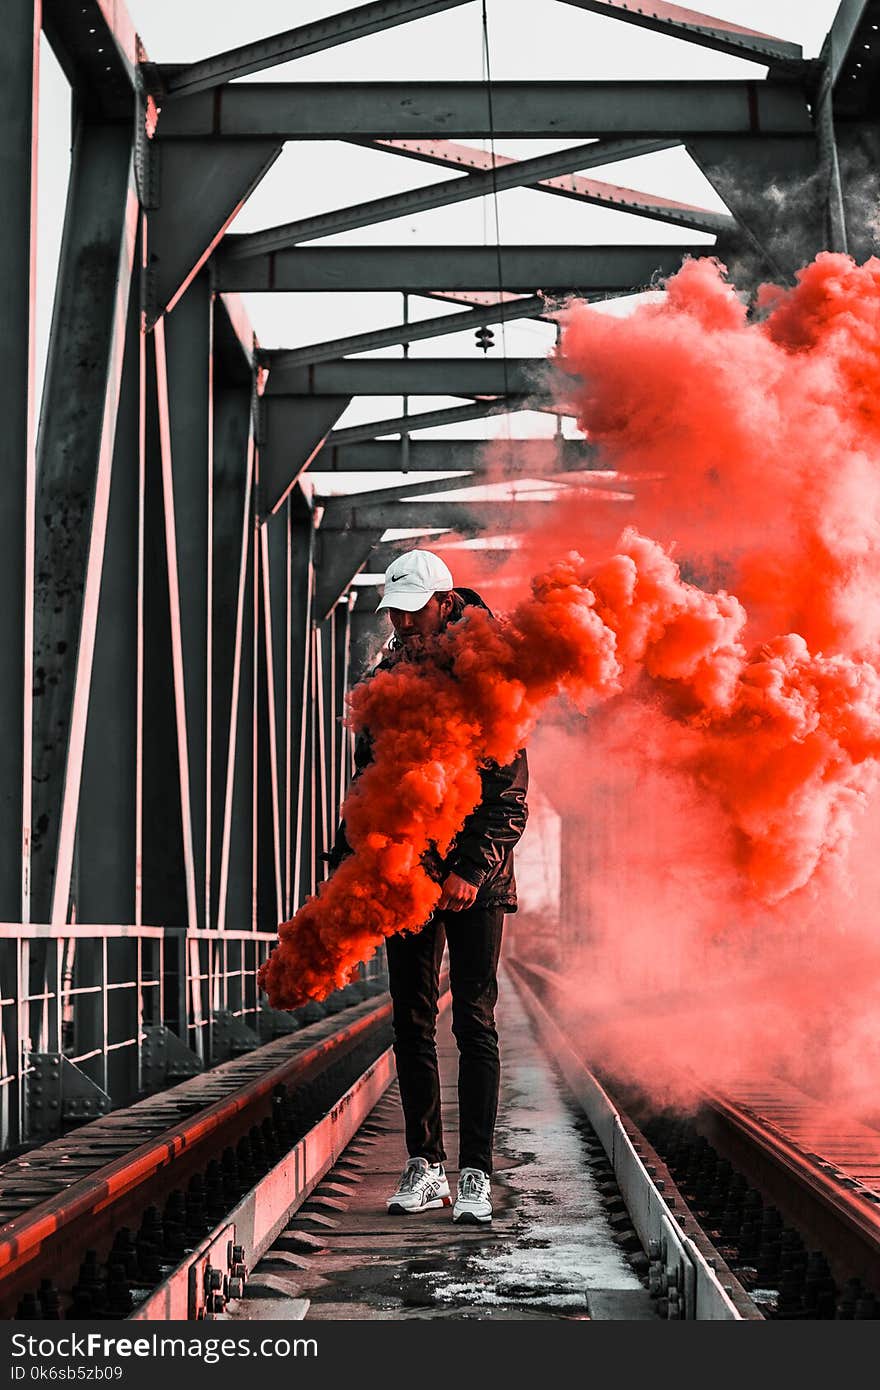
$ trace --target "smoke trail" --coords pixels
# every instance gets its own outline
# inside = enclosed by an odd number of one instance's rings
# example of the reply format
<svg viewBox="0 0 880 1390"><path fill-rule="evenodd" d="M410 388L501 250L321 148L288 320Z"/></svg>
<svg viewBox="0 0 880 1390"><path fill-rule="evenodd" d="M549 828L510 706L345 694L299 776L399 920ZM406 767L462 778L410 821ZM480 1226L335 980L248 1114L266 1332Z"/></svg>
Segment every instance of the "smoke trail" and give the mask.
<svg viewBox="0 0 880 1390"><path fill-rule="evenodd" d="M878 888L875 732L880 641L880 489L877 387L880 376L880 263L825 254L803 270L793 290L765 287L750 309L712 261L690 262L668 286L667 298L621 321L572 305L559 362L582 380L578 416L607 467L625 475L633 493L630 521L673 549L685 572L735 590L749 616L740 640L763 656L739 702L742 727L685 729L654 701L615 700L588 727L538 731L531 763L562 814L580 816L586 833L578 950L566 963L577 982L574 1036L589 1015L589 1047L618 1073L651 1083L662 1097L690 1100L682 1068L698 1059L703 1078L723 1086L739 1073L776 1067L816 1092L880 1115L876 1084L880 1052L880 957L873 906ZM589 556L601 555L620 522L620 511L584 509L573 498L561 501L543 532L525 538L524 568L548 542L578 543ZM750 723L749 704L784 699L790 716L758 730ZM838 744L825 738L839 715L848 728Z"/></svg>
<svg viewBox="0 0 880 1390"><path fill-rule="evenodd" d="M872 669L842 658L812 657L798 638L785 638L749 659L741 643L746 616L738 600L723 591L711 594L683 581L677 565L656 543L627 531L616 554L592 574L574 552L532 583L532 595L499 624L478 610L434 640L422 661L401 660L357 688L352 699L352 722L372 736L374 758L346 799L346 825L354 854L280 932L280 944L260 976L272 1004L291 1007L347 981L390 932L418 929L435 906L440 891L421 863L432 846L444 855L480 796L479 767L487 758L506 765L526 740L546 703L562 693L581 709L624 689L637 700L655 702L669 724L680 730L679 756L724 804L740 839L743 871L757 892L772 899L803 883L840 832L849 796L858 793L860 768L880 752L880 682ZM767 776L775 787L771 798L755 798L755 780ZM811 815L801 814L809 798Z"/></svg>
<svg viewBox="0 0 880 1390"><path fill-rule="evenodd" d="M566 693L581 713L536 733L532 761L558 809L583 826L584 906L581 951L566 963L576 989L573 1037L588 1010L591 1054L681 1100L681 1063L696 1056L718 1085L748 1065L780 1064L799 1079L876 1105L880 960L871 906L880 890L873 795L880 749L880 394L880 263L824 254L802 272L794 290L765 289L750 310L713 260L691 262L668 284L665 298L621 320L574 303L568 311L558 364L583 383L577 398L580 423L610 474L624 478L633 501L600 503L573 490L552 507L504 570L509 592L529 593L498 625L476 613L440 638L427 663L401 662L355 690L351 718L374 737L375 761L350 792L345 812L355 853L281 932L281 944L262 974L273 1002L289 1007L344 982L390 931L418 929L439 897L421 859L432 844L444 852L478 797L481 760L508 761L549 703ZM548 569L548 558L576 551Z"/></svg>

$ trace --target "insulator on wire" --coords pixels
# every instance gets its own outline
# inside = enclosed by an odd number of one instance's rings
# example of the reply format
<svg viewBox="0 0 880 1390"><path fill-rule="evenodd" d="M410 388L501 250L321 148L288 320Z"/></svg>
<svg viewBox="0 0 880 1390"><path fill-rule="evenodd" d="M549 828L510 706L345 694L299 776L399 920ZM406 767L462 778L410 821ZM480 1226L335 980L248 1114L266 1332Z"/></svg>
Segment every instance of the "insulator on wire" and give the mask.
<svg viewBox="0 0 880 1390"><path fill-rule="evenodd" d="M481 325L475 332L476 344L485 354L494 344L494 333L492 329Z"/></svg>

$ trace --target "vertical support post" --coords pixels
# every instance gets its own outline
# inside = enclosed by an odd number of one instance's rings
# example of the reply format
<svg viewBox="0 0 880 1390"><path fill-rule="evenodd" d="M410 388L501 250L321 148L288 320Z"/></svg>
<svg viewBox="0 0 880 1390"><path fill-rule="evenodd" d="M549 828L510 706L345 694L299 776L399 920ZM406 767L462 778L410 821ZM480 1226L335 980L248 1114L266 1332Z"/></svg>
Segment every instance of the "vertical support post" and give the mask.
<svg viewBox="0 0 880 1390"><path fill-rule="evenodd" d="M197 929L198 915L193 826L183 639L181 617L181 595L178 553L166 347L165 342L165 323L163 318L154 326L154 337L164 525L171 641L171 654L182 832L186 903L186 924L189 929Z"/></svg>
<svg viewBox="0 0 880 1390"><path fill-rule="evenodd" d="M271 850L272 888L271 901L260 907L259 918L271 931L283 918L283 898L281 843L281 809L280 794L283 770L279 760L278 696L286 697L283 663L276 658L279 635L276 630L276 611L277 595L272 562L275 547L270 544L271 535L279 535L281 525L270 518L264 521L260 529L263 622L262 627L265 704L262 689L258 708L266 721L267 737L261 741L264 751L263 760L267 765L268 778L264 776L263 804L266 810L266 819L261 832L269 841L265 857L268 871ZM281 571L277 561L275 569Z"/></svg>
<svg viewBox="0 0 880 1390"><path fill-rule="evenodd" d="M0 921L30 921L31 721L35 462L34 457L37 144L41 0L8 0L4 15L4 39L0 49L0 184L4 191L4 212L0 224L0 380L3 392L3 428L0 432L0 467L4 483L0 495L0 547L4 600L0 613L0 647L4 662L0 691L0 863Z"/></svg>
<svg viewBox="0 0 880 1390"><path fill-rule="evenodd" d="M818 149L826 189L827 205L827 233L829 250L848 253L848 241L845 204L834 119L833 102L834 89L830 70L826 65L821 84L815 115Z"/></svg>
<svg viewBox="0 0 880 1390"><path fill-rule="evenodd" d="M171 929L183 929L190 919L191 895L188 891L180 783L180 746L176 692L170 563L167 548L167 515L160 426L159 375L156 359L157 336L153 332L144 336L145 360L143 381L145 429L143 515L143 560L142 791L142 911L145 922ZM177 960L168 961L172 970Z"/></svg>
<svg viewBox="0 0 880 1390"><path fill-rule="evenodd" d="M171 460L170 485L176 547L175 563L179 581L179 635L185 715L186 760L190 779L190 813L196 896L195 926L206 927L210 872L210 818L207 811L210 792L210 759L208 753L210 729L211 551L209 540L212 499L211 456L213 422L212 393L213 298L207 274L200 274L189 286L172 313L162 321L167 358L168 423Z"/></svg>
<svg viewBox="0 0 880 1390"><path fill-rule="evenodd" d="M84 748L77 837L77 919L89 923L134 923L137 869L137 797L140 496L139 492L140 348L138 285L132 280L113 462L87 725Z"/></svg>
<svg viewBox="0 0 880 1390"><path fill-rule="evenodd" d="M139 402L137 446L138 452L137 592L136 645L136 753L135 824L135 896L134 925L143 926L144 777L145 695L145 626L146 531L147 425L148 392L147 385L148 346L142 315L140 315L138 349L138 392ZM146 216L142 213L140 219L140 253L139 278L142 285L145 277L147 223ZM163 1023L165 1016L163 1011L157 1021ZM162 968L164 999L164 954Z"/></svg>
<svg viewBox="0 0 880 1390"><path fill-rule="evenodd" d="M226 919L227 905L220 892L230 754L230 730L234 728L231 705L239 676L240 636L237 622L244 527L250 503L248 473L251 403L249 388L239 382L217 379L214 397L213 507L210 551L213 557L212 635L210 676L212 707L211 790L211 891L210 926L218 926Z"/></svg>
<svg viewBox="0 0 880 1390"><path fill-rule="evenodd" d="M254 440L252 428L248 440L235 618L232 676L222 830L217 926L223 930L228 919L235 929L246 929L253 916L252 834L253 763L252 752L253 627L253 587L256 581L251 562L253 543L253 496Z"/></svg>
<svg viewBox="0 0 880 1390"><path fill-rule="evenodd" d="M291 912L295 912L312 889L309 865L312 853L311 742L311 698L312 605L314 590L314 531L310 517L293 518L292 560L292 686L294 693L292 725L295 750L295 763L296 809L293 840L293 875Z"/></svg>
<svg viewBox="0 0 880 1390"><path fill-rule="evenodd" d="M108 510L112 463L138 217L130 133L125 127L80 122L75 141L38 446L34 616L34 805L32 911L35 918L63 924L67 919Z"/></svg>
<svg viewBox="0 0 880 1390"><path fill-rule="evenodd" d="M254 445L254 516L250 540L252 585L251 591L251 674L249 707L250 713L249 727L251 748L251 901L250 929L256 931L259 918L260 878L260 782L262 774L260 740L261 723L260 692L260 565L259 525L257 517L259 492L259 449Z"/></svg>
<svg viewBox="0 0 880 1390"><path fill-rule="evenodd" d="M340 814L350 778L350 732L345 721L347 711L346 704L350 680L351 618L354 595L349 595L344 603L336 608L336 646L337 720L335 734L338 753L337 821Z"/></svg>
<svg viewBox="0 0 880 1390"><path fill-rule="evenodd" d="M339 710L338 703L339 694L337 668L338 653L337 634L337 616L339 608L337 603L324 626L327 636L327 668L325 674L327 734L326 738L328 763L327 774L327 794L328 848L332 843L337 821L338 759L339 752L337 735Z"/></svg>
<svg viewBox="0 0 880 1390"><path fill-rule="evenodd" d="M326 862L322 857L328 851L328 816L329 746L327 735L327 677L325 673L325 633L326 624L315 623L313 632L314 650L313 683L313 764L312 771L313 793L313 839L312 844L313 892L326 875Z"/></svg>
<svg viewBox="0 0 880 1390"><path fill-rule="evenodd" d="M410 457L410 436L405 426L401 434L401 469L404 474L409 473ZM403 326L409 326L409 294L403 293ZM403 409L402 413L405 421L409 414L409 395L403 395ZM410 351L409 341L404 341L402 349L404 359L408 359Z"/></svg>
<svg viewBox="0 0 880 1390"><path fill-rule="evenodd" d="M293 556L292 552L293 530L290 501L288 497L283 510L284 526L284 570L285 590L284 669L285 691L284 750L284 918L289 921L292 911L293 864L292 851L292 833L294 810L293 758L294 754L293 744L294 728L293 723L294 701L293 672Z"/></svg>

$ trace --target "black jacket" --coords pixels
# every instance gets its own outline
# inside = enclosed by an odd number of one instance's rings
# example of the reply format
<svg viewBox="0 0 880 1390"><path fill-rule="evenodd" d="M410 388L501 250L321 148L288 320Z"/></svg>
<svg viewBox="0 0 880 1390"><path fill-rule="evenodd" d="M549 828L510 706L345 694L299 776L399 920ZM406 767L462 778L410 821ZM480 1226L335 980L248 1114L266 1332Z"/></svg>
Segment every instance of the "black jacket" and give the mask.
<svg viewBox="0 0 880 1390"><path fill-rule="evenodd" d="M483 792L481 801L468 817L444 859L435 850L425 857L424 865L428 873L440 883L451 871L478 888L477 904L500 907L507 912L516 912L517 901L513 851L527 823L528 764L525 750L521 749L511 763L503 767L489 760L480 770ZM488 608L478 594L468 589L454 590L454 607L451 622L459 621L467 607ZM371 744L368 732L362 732L355 742L355 779L372 760ZM332 870L351 852L342 822L328 860ZM393 638L390 652L375 669L382 669L394 656L396 649Z"/></svg>

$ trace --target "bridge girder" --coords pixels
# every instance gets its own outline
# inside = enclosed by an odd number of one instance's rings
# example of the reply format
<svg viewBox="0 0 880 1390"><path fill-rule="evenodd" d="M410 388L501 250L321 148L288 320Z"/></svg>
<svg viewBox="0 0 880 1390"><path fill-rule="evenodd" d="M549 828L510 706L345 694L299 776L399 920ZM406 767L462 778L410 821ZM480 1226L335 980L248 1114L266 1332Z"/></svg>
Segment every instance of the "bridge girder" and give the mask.
<svg viewBox="0 0 880 1390"><path fill-rule="evenodd" d="M767 65L769 77L718 81L494 82L435 82L232 82L237 78L464 4L464 0L376 0L191 64L152 64L120 0L10 0L0 74L6 216L0 222L0 356L6 413L1 553L5 586L0 887L6 923L39 924L28 966L35 1000L9 1011L10 990L0 990L3 1056L24 1059L35 1035L61 1044L61 1011L50 1003L60 947L75 918L78 959L112 1024L131 1031L131 1050L108 1051L106 1034L79 1010L80 1044L118 1104L136 1094L139 1028L152 1003L130 942L164 939L164 1019L211 1061L213 1000L240 988L243 1016L259 1026L255 972L280 920L316 889L347 773L347 737L340 724L352 627L352 579L397 553L387 530L492 538L499 554L517 530L547 516L545 501L449 500L448 492L494 480L568 476L602 464L583 443L556 438L522 444L416 438L435 428L526 410L563 413L534 363L515 359L360 359L354 355L522 318L553 319L540 294L624 295L655 284L708 243L683 235L681 245L443 246L312 246L319 237L523 187L715 235L711 249L760 277L790 279L800 262L825 245L861 256L873 248L862 214L865 180L879 161L880 0L842 0L819 60L805 62L798 45L662 1L564 0L573 7ZM457 171L457 177L237 236L226 229L288 141L338 140ZM35 176L40 21L75 95L74 155L38 437L35 429L33 180ZM469 311L265 352L256 341L238 290L422 293ZM586 172L682 144L714 185L727 211L698 208ZM362 422L341 418L364 395L461 395L462 405ZM412 474L404 484L339 498L310 496L307 471ZM28 1140L23 1062L0 1106L0 1144ZM532 160L456 142L510 138L594 142ZM99 966L109 938L130 986L111 996ZM625 508L627 496L596 475L580 482ZM215 941L238 958L217 973ZM447 483L420 477L429 470L464 475ZM0 970L10 970L10 940L2 940Z"/></svg>

